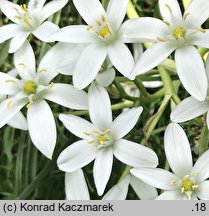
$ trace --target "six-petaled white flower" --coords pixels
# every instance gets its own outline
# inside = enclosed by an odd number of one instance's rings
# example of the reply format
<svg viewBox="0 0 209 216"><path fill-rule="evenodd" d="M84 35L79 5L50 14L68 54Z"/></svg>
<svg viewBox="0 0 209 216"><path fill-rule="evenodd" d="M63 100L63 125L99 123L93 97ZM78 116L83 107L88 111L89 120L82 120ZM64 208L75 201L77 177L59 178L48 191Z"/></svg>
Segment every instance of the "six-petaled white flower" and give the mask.
<svg viewBox="0 0 209 216"><path fill-rule="evenodd" d="M193 166L192 161L192 156L189 142L185 133L183 129L179 125L175 123L171 123L167 128L165 132L164 142L165 146L165 151L167 159L172 170L174 174L168 171L158 168L146 168L132 169L131 172L133 175L137 177L144 182L153 186L164 190L164 192L158 197L155 199L162 200L185 200L198 199L209 200L209 180L205 180L209 177L209 150L202 155L200 157Z"/></svg>
<svg viewBox="0 0 209 216"><path fill-rule="evenodd" d="M58 26L49 21L44 22L47 18L57 11L64 7L68 0L54 0L50 2L45 5L46 0L31 0L27 6L26 4L20 5L14 3L6 0L2 0L0 6L1 10L11 21L16 24L9 24L4 26L0 28L0 43L12 38L9 49L9 52L12 53L16 52L23 44L27 38L31 33L35 35L39 40L46 42L53 42L51 35L52 33L57 31L59 28Z"/></svg>

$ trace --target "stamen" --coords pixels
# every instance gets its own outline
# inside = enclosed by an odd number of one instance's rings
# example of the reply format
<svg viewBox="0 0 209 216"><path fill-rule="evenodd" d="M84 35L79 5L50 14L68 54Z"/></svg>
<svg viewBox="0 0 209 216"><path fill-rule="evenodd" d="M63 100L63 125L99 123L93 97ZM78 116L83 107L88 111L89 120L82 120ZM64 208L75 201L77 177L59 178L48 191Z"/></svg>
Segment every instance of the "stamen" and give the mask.
<svg viewBox="0 0 209 216"><path fill-rule="evenodd" d="M167 40L163 38L159 37L157 37L157 40L161 42L166 42Z"/></svg>
<svg viewBox="0 0 209 216"><path fill-rule="evenodd" d="M201 27L199 27L199 31L203 33L205 33L207 31Z"/></svg>
<svg viewBox="0 0 209 216"><path fill-rule="evenodd" d="M12 100L9 100L7 103L7 109L10 109L12 102Z"/></svg>
<svg viewBox="0 0 209 216"><path fill-rule="evenodd" d="M82 132L82 133L88 136L91 134L85 131Z"/></svg>
<svg viewBox="0 0 209 216"><path fill-rule="evenodd" d="M93 29L93 26L87 26L86 30L87 28L87 31L89 31Z"/></svg>
<svg viewBox="0 0 209 216"><path fill-rule="evenodd" d="M40 69L36 72L40 73L47 72L47 70L45 69Z"/></svg>
<svg viewBox="0 0 209 216"><path fill-rule="evenodd" d="M54 86L54 83L52 81L48 86L49 90L50 89Z"/></svg>
<svg viewBox="0 0 209 216"><path fill-rule="evenodd" d="M193 190L198 188L200 186L196 185L193 185L192 188Z"/></svg>
<svg viewBox="0 0 209 216"><path fill-rule="evenodd" d="M166 6L169 10L171 14L172 12L172 8L169 6L171 5L165 4L165 8Z"/></svg>
<svg viewBox="0 0 209 216"><path fill-rule="evenodd" d="M186 19L190 14L191 13L187 13L183 15L183 19L186 20Z"/></svg>
<svg viewBox="0 0 209 216"><path fill-rule="evenodd" d="M100 26L102 26L102 24L100 20L96 20L96 23Z"/></svg>
<svg viewBox="0 0 209 216"><path fill-rule="evenodd" d="M13 80L6 80L5 83L15 83L15 81Z"/></svg>
<svg viewBox="0 0 209 216"><path fill-rule="evenodd" d="M88 144L92 144L96 141L94 140L90 140L89 142L88 140Z"/></svg>
<svg viewBox="0 0 209 216"><path fill-rule="evenodd" d="M28 108L32 106L33 102L34 101L30 101L26 106Z"/></svg>
<svg viewBox="0 0 209 216"><path fill-rule="evenodd" d="M185 37L185 33L186 33L184 29L181 27L177 27L175 30L174 28L173 35L177 40L181 38L184 38Z"/></svg>
<svg viewBox="0 0 209 216"><path fill-rule="evenodd" d="M187 175L182 179L184 180L188 180L190 177L191 176Z"/></svg>
<svg viewBox="0 0 209 216"><path fill-rule="evenodd" d="M16 18L20 20L21 18L21 17L17 15L13 17Z"/></svg>
<svg viewBox="0 0 209 216"><path fill-rule="evenodd" d="M28 67L23 63L19 63L18 65L23 67L26 68Z"/></svg>
<svg viewBox="0 0 209 216"><path fill-rule="evenodd" d="M106 16L102 15L102 21L105 22L105 17Z"/></svg>
<svg viewBox="0 0 209 216"><path fill-rule="evenodd" d="M110 29L109 28L107 24L102 28L101 28L99 32L100 36L102 36L104 38L109 37L107 36L111 35Z"/></svg>
<svg viewBox="0 0 209 216"><path fill-rule="evenodd" d="M172 185L173 185L177 184L177 181L175 180L173 180L169 183Z"/></svg>
<svg viewBox="0 0 209 216"><path fill-rule="evenodd" d="M95 129L94 129L93 132L99 134L101 133L97 130Z"/></svg>
<svg viewBox="0 0 209 216"><path fill-rule="evenodd" d="M168 21L164 20L163 22L168 26L170 26L170 23Z"/></svg>
<svg viewBox="0 0 209 216"><path fill-rule="evenodd" d="M106 129L104 132L104 134L108 134L106 133L110 132L110 129Z"/></svg>

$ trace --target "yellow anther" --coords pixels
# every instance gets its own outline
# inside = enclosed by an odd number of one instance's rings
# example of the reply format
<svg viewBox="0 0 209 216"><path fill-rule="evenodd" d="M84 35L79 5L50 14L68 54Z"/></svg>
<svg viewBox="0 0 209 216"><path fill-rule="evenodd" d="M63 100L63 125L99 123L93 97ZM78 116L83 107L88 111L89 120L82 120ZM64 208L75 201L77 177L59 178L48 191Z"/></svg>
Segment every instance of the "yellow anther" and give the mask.
<svg viewBox="0 0 209 216"><path fill-rule="evenodd" d="M36 72L40 73L47 72L47 70L45 69L40 69Z"/></svg>
<svg viewBox="0 0 209 216"><path fill-rule="evenodd" d="M196 185L193 185L192 188L194 190L198 188L200 186Z"/></svg>
<svg viewBox="0 0 209 216"><path fill-rule="evenodd" d="M23 86L23 88L24 92L30 95L31 94L35 94L37 90L38 85L34 82L30 80L26 82Z"/></svg>
<svg viewBox="0 0 209 216"><path fill-rule="evenodd" d="M172 8L169 6L171 5L165 4L165 8L166 6L169 10L171 14L172 12Z"/></svg>
<svg viewBox="0 0 209 216"><path fill-rule="evenodd" d="M203 33L205 33L207 31L201 27L199 27L199 31Z"/></svg>
<svg viewBox="0 0 209 216"><path fill-rule="evenodd" d="M102 15L102 21L105 22L105 17L106 16Z"/></svg>
<svg viewBox="0 0 209 216"><path fill-rule="evenodd" d="M107 24L102 28L100 29L99 34L101 36L104 38L106 38L111 35L110 29L109 28Z"/></svg>
<svg viewBox="0 0 209 216"><path fill-rule="evenodd" d="M100 27L102 24L100 20L96 20L96 22Z"/></svg>
<svg viewBox="0 0 209 216"><path fill-rule="evenodd" d="M185 33L186 33L184 29L181 27L176 27L178 28L174 29L173 33L174 37L178 40L180 38L184 38L185 37Z"/></svg>
<svg viewBox="0 0 209 216"><path fill-rule="evenodd" d="M12 80L7 80L4 82L9 83L14 83L16 81Z"/></svg>
<svg viewBox="0 0 209 216"><path fill-rule="evenodd" d="M168 21L164 20L163 22L168 26L170 26L170 23Z"/></svg>
<svg viewBox="0 0 209 216"><path fill-rule="evenodd" d="M7 103L7 109L10 109L12 102L12 100L9 100Z"/></svg>
<svg viewBox="0 0 209 216"><path fill-rule="evenodd" d="M89 25L89 27L88 25L86 29L88 30L86 31L91 31L89 30L93 29L93 26Z"/></svg>
<svg viewBox="0 0 209 216"><path fill-rule="evenodd" d="M191 13L186 13L185 15L184 13L183 19L186 20L186 19L190 14Z"/></svg>
<svg viewBox="0 0 209 216"><path fill-rule="evenodd" d="M157 37L157 40L161 42L166 42L167 40L163 38L159 37Z"/></svg>
<svg viewBox="0 0 209 216"><path fill-rule="evenodd" d="M28 67L23 63L19 63L18 65L23 67L26 68Z"/></svg>
<svg viewBox="0 0 209 216"><path fill-rule="evenodd" d="M27 10L27 5L25 4L19 6L21 7L23 11L27 12L28 8Z"/></svg>
<svg viewBox="0 0 209 216"><path fill-rule="evenodd" d="M54 86L54 83L52 81L48 86L49 90L50 89Z"/></svg>
<svg viewBox="0 0 209 216"><path fill-rule="evenodd" d="M94 140L90 140L89 142L88 140L88 144L92 144L96 141Z"/></svg>
<svg viewBox="0 0 209 216"><path fill-rule="evenodd" d="M30 101L26 106L28 108L32 106L33 102L34 101Z"/></svg>
<svg viewBox="0 0 209 216"><path fill-rule="evenodd" d="M82 132L82 133L88 136L91 134L85 131Z"/></svg>
<svg viewBox="0 0 209 216"><path fill-rule="evenodd" d="M190 177L191 176L187 175L185 176L184 176L183 180L186 180L190 178Z"/></svg>
<svg viewBox="0 0 209 216"><path fill-rule="evenodd" d="M19 16L18 15L14 16L14 18L21 19L23 19Z"/></svg>
<svg viewBox="0 0 209 216"><path fill-rule="evenodd" d="M98 139L99 143L103 145L104 144L106 144L104 143L110 140L103 134L102 134L100 135L99 135Z"/></svg>
<svg viewBox="0 0 209 216"><path fill-rule="evenodd" d="M177 184L177 181L175 180L173 180L169 183L172 185L173 185Z"/></svg>
<svg viewBox="0 0 209 216"><path fill-rule="evenodd" d="M92 130L93 132L99 134L101 133L97 130L96 129Z"/></svg>
<svg viewBox="0 0 209 216"><path fill-rule="evenodd" d="M192 191L198 186L196 185L190 180L190 176L188 175L184 177L181 184L181 191L182 193L185 192Z"/></svg>
<svg viewBox="0 0 209 216"><path fill-rule="evenodd" d="M104 134L108 134L106 133L110 132L110 129L106 129L104 132Z"/></svg>

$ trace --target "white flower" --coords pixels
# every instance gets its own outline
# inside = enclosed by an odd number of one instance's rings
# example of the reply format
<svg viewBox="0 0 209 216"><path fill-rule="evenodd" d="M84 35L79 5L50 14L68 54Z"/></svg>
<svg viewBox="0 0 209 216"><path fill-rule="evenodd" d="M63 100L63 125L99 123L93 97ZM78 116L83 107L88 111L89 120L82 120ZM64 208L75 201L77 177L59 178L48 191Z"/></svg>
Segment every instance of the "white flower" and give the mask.
<svg viewBox="0 0 209 216"><path fill-rule="evenodd" d="M85 166L95 159L93 171L94 179L98 194L102 195L104 191L112 170L113 159L113 155L122 162L133 167L155 167L158 163L157 157L153 150L133 142L123 139L122 138L135 126L142 111L142 107L134 108L122 113L112 122L112 115L110 99L105 89L101 86L97 84L92 84L90 87L88 97L90 118L92 123L79 117L72 115L60 115L60 119L68 130L82 139L74 143L65 149L60 155L57 162L60 169L66 172L72 172Z"/></svg>
<svg viewBox="0 0 209 216"><path fill-rule="evenodd" d="M125 39L138 41L140 40L157 42L155 44L146 50L139 60L133 72L133 77L137 75L145 72L157 66L158 65L175 50L175 60L178 74L181 81L186 90L195 98L199 100L204 100L207 93L208 84L203 61L195 46L200 46L209 48L209 30L204 30L201 26L209 16L209 0L193 0L186 9L183 17L177 0L159 0L160 11L163 17L164 21L154 18L150 18L148 17L131 20L127 24L124 34Z"/></svg>
<svg viewBox="0 0 209 216"><path fill-rule="evenodd" d="M35 35L39 40L46 42L53 42L52 37L51 39L51 34L59 30L59 27L51 22L48 21L44 22L47 18L57 11L64 7L68 0L54 0L44 5L45 0L31 0L28 5L24 4L19 6L19 5L12 2L6 0L2 0L0 5L1 11L15 24L9 24L4 26L0 28L0 44L7 40L12 38L9 49L9 52L12 53L16 52L23 44L27 38L31 33Z"/></svg>
<svg viewBox="0 0 209 216"><path fill-rule="evenodd" d="M87 100L87 95L84 91L79 91L71 85L58 83L52 83L51 80L58 74L59 64L61 56L58 55L60 51L60 44L57 45L48 52L42 60L36 72L35 57L32 49L29 43L26 41L23 45L14 55L14 63L17 71L20 77L20 80L14 77L4 73L0 73L0 90L1 94L8 95L8 99L4 100L0 105L0 128L6 124L26 105L27 109L27 120L30 136L35 146L47 157L51 159L56 142L57 132L53 114L49 106L45 100L48 100L69 108L78 109L88 109ZM67 45L68 47L66 55L71 54L70 48L75 46L73 45Z"/></svg>
<svg viewBox="0 0 209 216"><path fill-rule="evenodd" d="M69 26L65 27L53 35L53 39L64 42L75 43L85 43L89 45L84 49L81 55L76 66L75 72L73 76L73 82L76 88L82 89L89 85L95 78L98 72L106 57L109 56L109 59L119 72L128 77L134 66L134 61L130 51L124 43L123 38L123 29L125 28L125 24L121 24L125 16L128 4L128 0L110 0L106 13L99 0L73 0L74 4L77 9L81 15L88 25L79 25Z"/></svg>
<svg viewBox="0 0 209 216"><path fill-rule="evenodd" d="M165 190L157 199L166 200L189 200L198 198L204 200L209 200L209 181L205 179L209 178L209 150L204 153L196 162L193 167L192 160L192 156L189 142L183 129L179 125L175 123L171 123L167 128L165 132L165 136L164 140L165 144L165 151L167 159L172 170L174 174L168 171L162 169L156 168L146 168L132 169L131 173L146 183L158 188Z"/></svg>
<svg viewBox="0 0 209 216"><path fill-rule="evenodd" d="M125 200L128 193L129 183L132 186L138 196L141 200L146 200L155 199L157 196L157 190L154 188L146 184L135 177L131 175L127 175L124 179L120 181L114 186L103 196L102 200ZM79 169L75 171L70 173L66 173L65 176L65 187L66 199L69 200L90 200L89 190L88 189L82 169Z"/></svg>

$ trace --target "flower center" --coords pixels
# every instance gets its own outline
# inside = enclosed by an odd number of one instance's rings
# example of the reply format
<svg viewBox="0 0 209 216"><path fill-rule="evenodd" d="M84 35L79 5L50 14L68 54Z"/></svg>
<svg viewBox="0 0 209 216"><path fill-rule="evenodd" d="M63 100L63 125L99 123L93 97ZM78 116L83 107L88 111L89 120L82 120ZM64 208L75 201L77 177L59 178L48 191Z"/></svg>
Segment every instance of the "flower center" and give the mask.
<svg viewBox="0 0 209 216"><path fill-rule="evenodd" d="M177 27L177 28L173 30L173 35L178 41L180 38L184 38L185 37L185 33L186 33L184 29L181 27Z"/></svg>
<svg viewBox="0 0 209 216"><path fill-rule="evenodd" d="M35 94L37 90L37 86L38 87L36 83L32 81L31 82L30 80L26 82L23 86L23 88L24 92L30 95L31 94Z"/></svg>
<svg viewBox="0 0 209 216"><path fill-rule="evenodd" d="M193 191L193 189L194 183L189 179L184 179L182 182L181 187L183 192Z"/></svg>

